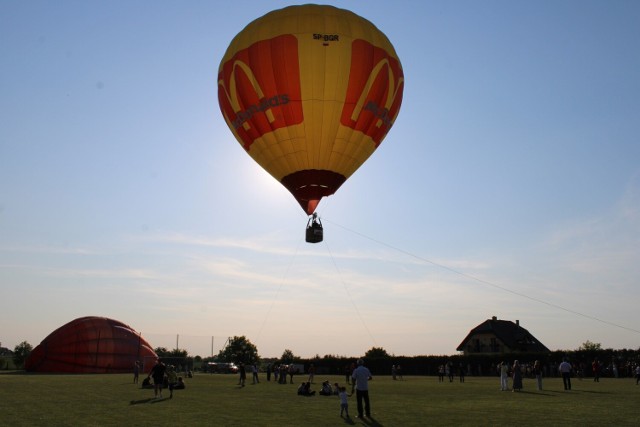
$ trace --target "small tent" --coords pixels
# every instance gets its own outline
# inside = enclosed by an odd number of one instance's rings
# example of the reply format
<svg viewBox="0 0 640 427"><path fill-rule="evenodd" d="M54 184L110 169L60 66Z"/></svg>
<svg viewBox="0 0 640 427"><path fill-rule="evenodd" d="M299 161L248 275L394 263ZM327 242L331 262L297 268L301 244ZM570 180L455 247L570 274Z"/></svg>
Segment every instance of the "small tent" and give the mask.
<svg viewBox="0 0 640 427"><path fill-rule="evenodd" d="M30 354L25 363L25 370L33 372L62 373L120 373L133 372L135 361L141 361L141 371L149 371L153 364L149 362L158 358L151 346L140 334L124 323L104 317L83 317L74 320L60 327L47 336Z"/></svg>

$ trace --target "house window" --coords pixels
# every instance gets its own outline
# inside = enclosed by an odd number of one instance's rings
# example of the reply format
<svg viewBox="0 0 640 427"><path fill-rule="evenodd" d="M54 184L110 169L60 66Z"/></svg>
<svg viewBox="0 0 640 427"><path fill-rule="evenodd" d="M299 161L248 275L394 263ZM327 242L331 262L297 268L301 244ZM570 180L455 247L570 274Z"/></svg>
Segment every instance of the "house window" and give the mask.
<svg viewBox="0 0 640 427"><path fill-rule="evenodd" d="M499 352L499 346L496 338L491 338L491 352Z"/></svg>
<svg viewBox="0 0 640 427"><path fill-rule="evenodd" d="M481 350L481 348L480 339L476 339L478 338L474 339L474 346L475 352L480 352Z"/></svg>

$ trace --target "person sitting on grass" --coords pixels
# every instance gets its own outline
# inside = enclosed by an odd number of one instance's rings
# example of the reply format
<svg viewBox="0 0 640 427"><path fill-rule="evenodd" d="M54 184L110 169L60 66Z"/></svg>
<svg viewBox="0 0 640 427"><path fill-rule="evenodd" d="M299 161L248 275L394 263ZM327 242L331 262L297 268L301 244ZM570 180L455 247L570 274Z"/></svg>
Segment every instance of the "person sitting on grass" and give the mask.
<svg viewBox="0 0 640 427"><path fill-rule="evenodd" d="M311 387L310 383L308 382L302 382L298 389L298 395L309 396L315 395L315 391L311 391L310 387Z"/></svg>
<svg viewBox="0 0 640 427"><path fill-rule="evenodd" d="M184 382L182 377L178 377L177 382L173 388L176 389L185 389L186 387L185 383Z"/></svg>
<svg viewBox="0 0 640 427"><path fill-rule="evenodd" d="M330 383L328 382L330 381L325 381L322 383L322 387L319 393L321 395L329 396L333 394L333 391Z"/></svg>

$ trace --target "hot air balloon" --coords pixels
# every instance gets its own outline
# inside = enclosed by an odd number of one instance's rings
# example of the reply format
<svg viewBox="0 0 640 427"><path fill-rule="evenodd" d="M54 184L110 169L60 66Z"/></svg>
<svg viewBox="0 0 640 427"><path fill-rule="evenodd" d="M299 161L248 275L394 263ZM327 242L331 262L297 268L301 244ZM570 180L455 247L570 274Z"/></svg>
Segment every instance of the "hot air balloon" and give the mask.
<svg viewBox="0 0 640 427"><path fill-rule="evenodd" d="M142 336L127 325L119 321L103 317L88 316L76 319L60 327L47 336L30 354L25 363L25 370L33 372L66 373L123 373L132 372L135 361L143 361L143 371L148 371L151 367L151 360L155 361L157 357L151 346Z"/></svg>
<svg viewBox="0 0 640 427"><path fill-rule="evenodd" d="M218 97L220 109L231 132L249 155L293 195L307 215L313 215L321 199L332 194L364 163L380 144L394 123L401 105L404 83L402 66L392 45L386 36L369 21L347 10L325 5L303 5L288 7L270 12L247 25L231 42L220 64L218 74ZM315 216L310 218L308 227L314 227L317 242L322 240L322 225Z"/></svg>

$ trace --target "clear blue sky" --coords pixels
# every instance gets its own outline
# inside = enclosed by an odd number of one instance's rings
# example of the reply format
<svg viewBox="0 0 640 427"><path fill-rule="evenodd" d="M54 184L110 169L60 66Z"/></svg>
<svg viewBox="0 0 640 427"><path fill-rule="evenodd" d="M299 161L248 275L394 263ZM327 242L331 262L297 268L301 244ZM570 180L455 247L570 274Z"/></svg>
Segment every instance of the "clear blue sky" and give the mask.
<svg viewBox="0 0 640 427"><path fill-rule="evenodd" d="M392 41L402 62L406 81L403 105L396 123L381 146L336 194L320 203L318 210L325 226L325 242L313 246L304 242L305 215L291 195L248 157L229 132L217 105L216 69L229 42L247 23L270 11L293 3L282 1L135 1L0 1L0 343L10 349L25 339L35 346L56 328L82 315L114 317L143 333L153 346L180 347L203 356L219 352L227 336L246 335L264 356L279 356L286 348L301 356L332 354L358 356L375 345L397 355L452 354L470 329L492 316L519 322L551 349L575 349L587 340L613 348L640 348L640 3L636 1L334 1L375 23Z"/></svg>

